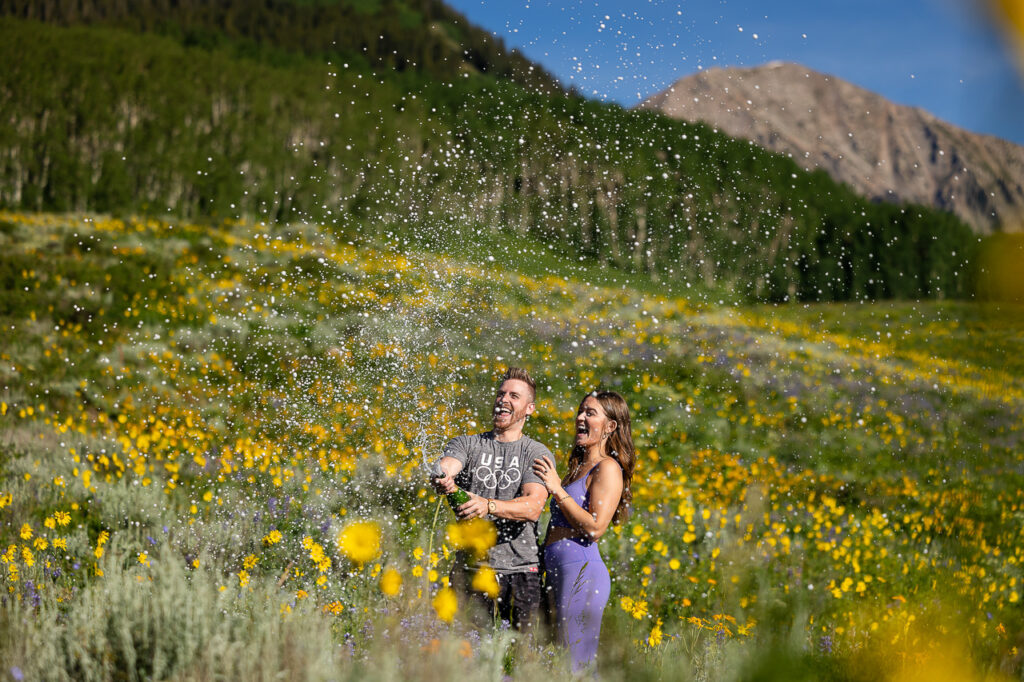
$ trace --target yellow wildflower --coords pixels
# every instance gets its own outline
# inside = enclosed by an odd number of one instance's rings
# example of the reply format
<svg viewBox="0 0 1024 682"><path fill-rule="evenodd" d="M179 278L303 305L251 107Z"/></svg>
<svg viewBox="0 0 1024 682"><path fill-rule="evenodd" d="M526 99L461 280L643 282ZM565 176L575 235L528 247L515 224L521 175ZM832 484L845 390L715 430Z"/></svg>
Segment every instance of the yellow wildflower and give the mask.
<svg viewBox="0 0 1024 682"><path fill-rule="evenodd" d="M396 596L400 593L402 585L402 576L397 570L391 568L384 570L379 582L380 589L383 594L390 597Z"/></svg>
<svg viewBox="0 0 1024 682"><path fill-rule="evenodd" d="M499 592L499 585L496 578L495 572L490 567L481 567L474 575L471 585L474 590L484 593L493 599L497 597Z"/></svg>
<svg viewBox="0 0 1024 682"><path fill-rule="evenodd" d="M340 532L337 539L338 546L341 552L352 561L360 565L377 557L380 553L380 546L381 532L378 524L371 521L351 523Z"/></svg>
<svg viewBox="0 0 1024 682"><path fill-rule="evenodd" d="M456 614L458 608L457 599L455 592L452 588L447 587L441 589L433 599L432 604L438 617L445 622L451 622Z"/></svg>
<svg viewBox="0 0 1024 682"><path fill-rule="evenodd" d="M485 558L489 549L497 542L497 531L493 523L484 519L475 518L467 521L448 525L447 532L451 543L455 548L472 552L477 560Z"/></svg>
<svg viewBox="0 0 1024 682"><path fill-rule="evenodd" d="M660 645L662 641L663 635L661 628L662 624L662 620L659 618L650 633L646 641L648 647L654 648Z"/></svg>

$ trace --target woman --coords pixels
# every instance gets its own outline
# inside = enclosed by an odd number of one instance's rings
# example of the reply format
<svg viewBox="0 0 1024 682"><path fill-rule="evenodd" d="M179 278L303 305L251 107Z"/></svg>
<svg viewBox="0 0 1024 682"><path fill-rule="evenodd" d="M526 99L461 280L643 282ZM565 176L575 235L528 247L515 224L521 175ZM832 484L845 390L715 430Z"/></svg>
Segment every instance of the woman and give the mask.
<svg viewBox="0 0 1024 682"><path fill-rule="evenodd" d="M630 486L635 462L628 407L620 395L610 390L587 394L580 404L575 423L575 441L565 477L560 480L554 463L546 456L536 461L532 467L552 496L551 515L546 535L543 557L547 576L547 588L552 596L560 642L570 650L574 673L592 665L596 657L602 614L610 594L610 578L596 544L611 523L623 516L631 498Z"/></svg>

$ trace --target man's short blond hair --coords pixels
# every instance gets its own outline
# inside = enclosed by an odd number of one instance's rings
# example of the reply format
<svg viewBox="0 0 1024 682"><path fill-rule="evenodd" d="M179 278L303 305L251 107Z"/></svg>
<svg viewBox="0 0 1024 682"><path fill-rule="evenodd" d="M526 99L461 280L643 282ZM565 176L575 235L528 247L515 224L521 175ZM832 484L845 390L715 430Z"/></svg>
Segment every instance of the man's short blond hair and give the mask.
<svg viewBox="0 0 1024 682"><path fill-rule="evenodd" d="M536 385L534 380L526 369L515 367L509 367L501 379L502 384L508 380L517 380L522 381L529 386L531 393L531 402L534 402L536 397Z"/></svg>

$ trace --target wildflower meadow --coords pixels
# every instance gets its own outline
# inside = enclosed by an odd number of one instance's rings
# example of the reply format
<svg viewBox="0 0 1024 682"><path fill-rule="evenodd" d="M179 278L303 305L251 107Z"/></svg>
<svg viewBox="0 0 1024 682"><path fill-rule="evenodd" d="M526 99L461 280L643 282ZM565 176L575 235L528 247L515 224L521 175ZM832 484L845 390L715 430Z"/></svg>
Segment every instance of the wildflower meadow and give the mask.
<svg viewBox="0 0 1024 682"><path fill-rule="evenodd" d="M1017 304L935 301L741 305L560 256L526 238L501 242L467 228L460 249L368 239L324 225L227 221L208 224L142 217L4 212L0 220L0 679L523 679L568 674L566 655L542 636L524 637L500 622L482 629L465 617L465 597L447 585L453 549L485 553L495 536L489 523L459 524L428 484L428 468L450 436L487 430L495 381L509 364L528 367L538 381L537 411L525 429L565 461L579 396L597 387L614 388L629 401L638 453L632 514L600 541L613 584L597 667L601 679L1018 680L1024 670L1024 487L1024 310ZM495 591L494 574L483 568L473 579L474 590Z"/></svg>

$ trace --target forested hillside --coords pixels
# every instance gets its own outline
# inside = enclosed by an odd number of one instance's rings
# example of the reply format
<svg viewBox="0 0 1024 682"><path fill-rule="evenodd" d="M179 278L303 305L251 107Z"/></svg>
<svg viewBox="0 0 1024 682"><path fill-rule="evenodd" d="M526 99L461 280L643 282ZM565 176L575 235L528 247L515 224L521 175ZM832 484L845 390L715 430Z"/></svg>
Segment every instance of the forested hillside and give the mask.
<svg viewBox="0 0 1024 682"><path fill-rule="evenodd" d="M238 43L225 38L213 48L185 46L180 40L97 26L61 27L7 17L0 20L0 91L0 206L37 210L122 212L321 221L339 231L431 241L441 236L527 234L582 258L755 300L843 300L868 298L961 296L970 293L969 261L976 242L967 227L950 215L920 207L872 204L820 173L804 173L791 160L698 126L566 95L551 95L469 69L447 81L419 70L373 70L356 62L330 62L293 53L285 62L243 55Z"/></svg>
<svg viewBox="0 0 1024 682"><path fill-rule="evenodd" d="M0 0L0 14L61 25L94 24L169 36L189 46L222 47L240 55L280 64L290 62L295 54L402 71L415 70L435 77L450 78L467 71L489 73L547 93L562 90L554 76L515 50L507 50L502 40L470 24L465 17L438 0L220 0L136 0L116 2L101 0Z"/></svg>

